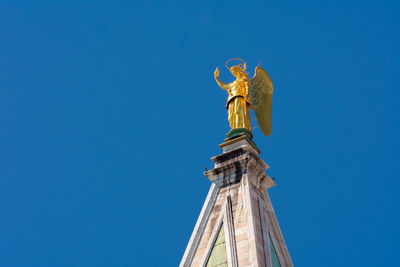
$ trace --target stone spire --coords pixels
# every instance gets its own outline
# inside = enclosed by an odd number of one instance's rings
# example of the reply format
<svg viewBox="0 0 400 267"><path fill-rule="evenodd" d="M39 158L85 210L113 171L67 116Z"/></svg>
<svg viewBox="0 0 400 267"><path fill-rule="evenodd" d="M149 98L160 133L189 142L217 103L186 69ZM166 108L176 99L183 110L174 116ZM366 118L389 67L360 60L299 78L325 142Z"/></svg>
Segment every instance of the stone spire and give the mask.
<svg viewBox="0 0 400 267"><path fill-rule="evenodd" d="M223 153L212 158L215 168L204 173L212 184L180 264L180 267L221 267L226 266L233 267L244 266L289 267L293 266L268 194L268 189L276 184L264 171L269 167L258 155L260 152L254 143L244 135L219 145Z"/></svg>

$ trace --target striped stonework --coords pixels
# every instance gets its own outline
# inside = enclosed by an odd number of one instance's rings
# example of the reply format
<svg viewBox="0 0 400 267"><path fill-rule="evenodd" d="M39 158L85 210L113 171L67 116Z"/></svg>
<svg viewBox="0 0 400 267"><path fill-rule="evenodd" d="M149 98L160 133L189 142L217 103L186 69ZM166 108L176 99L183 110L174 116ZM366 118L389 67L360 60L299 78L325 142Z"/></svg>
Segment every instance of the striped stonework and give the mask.
<svg viewBox="0 0 400 267"><path fill-rule="evenodd" d="M212 184L180 264L181 267L208 267L225 266L234 267L241 266L289 267L293 266L267 191L271 187L276 183L264 172L269 166L258 157L259 151L255 145L244 136L226 142L220 145L224 153L212 158L215 168L204 173Z"/></svg>

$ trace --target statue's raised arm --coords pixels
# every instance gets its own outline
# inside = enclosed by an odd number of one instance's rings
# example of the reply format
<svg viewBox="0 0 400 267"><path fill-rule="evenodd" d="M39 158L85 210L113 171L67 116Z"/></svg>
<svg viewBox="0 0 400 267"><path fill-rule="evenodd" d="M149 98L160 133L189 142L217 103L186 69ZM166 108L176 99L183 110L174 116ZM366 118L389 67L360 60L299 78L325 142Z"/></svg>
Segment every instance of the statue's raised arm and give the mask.
<svg viewBox="0 0 400 267"><path fill-rule="evenodd" d="M224 84L219 78L219 71L218 67L217 67L214 73L214 76L217 83L222 89L227 90L229 89L229 84Z"/></svg>

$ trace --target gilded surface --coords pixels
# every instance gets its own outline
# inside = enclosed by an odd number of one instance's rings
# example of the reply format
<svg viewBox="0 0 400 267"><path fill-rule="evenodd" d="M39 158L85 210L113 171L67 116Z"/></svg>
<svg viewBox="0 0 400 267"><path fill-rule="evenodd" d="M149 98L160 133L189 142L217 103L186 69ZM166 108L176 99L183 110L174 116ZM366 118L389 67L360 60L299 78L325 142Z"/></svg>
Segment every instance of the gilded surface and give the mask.
<svg viewBox="0 0 400 267"><path fill-rule="evenodd" d="M236 80L228 84L224 84L219 78L219 70L217 66L214 74L215 80L220 87L228 92L228 98L226 104L228 111L228 119L231 129L244 128L251 131L250 117L249 110L253 108L261 131L267 136L271 133L271 111L273 87L272 82L266 71L260 67L256 67L255 75L251 80L246 72L246 63L240 59L234 59L239 60L243 62L229 68L227 65L231 58L226 64L227 67Z"/></svg>

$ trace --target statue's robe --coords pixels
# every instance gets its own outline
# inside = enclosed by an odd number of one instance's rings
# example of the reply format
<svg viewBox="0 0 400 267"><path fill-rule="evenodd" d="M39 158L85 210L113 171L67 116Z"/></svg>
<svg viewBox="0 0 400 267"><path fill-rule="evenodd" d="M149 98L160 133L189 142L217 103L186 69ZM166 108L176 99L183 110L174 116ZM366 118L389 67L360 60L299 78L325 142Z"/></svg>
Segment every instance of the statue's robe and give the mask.
<svg viewBox="0 0 400 267"><path fill-rule="evenodd" d="M250 103L248 99L248 92L249 82L248 77L247 79L239 80L238 79L233 82L229 84L228 92L229 96L226 105L227 110L228 108L228 120L232 129L241 128L245 128L251 131L249 108Z"/></svg>

